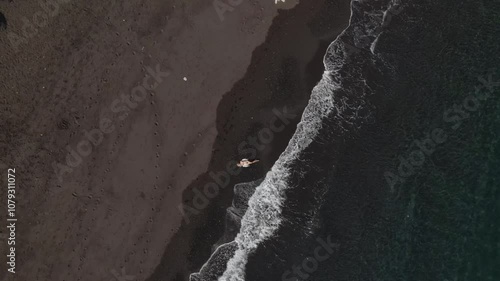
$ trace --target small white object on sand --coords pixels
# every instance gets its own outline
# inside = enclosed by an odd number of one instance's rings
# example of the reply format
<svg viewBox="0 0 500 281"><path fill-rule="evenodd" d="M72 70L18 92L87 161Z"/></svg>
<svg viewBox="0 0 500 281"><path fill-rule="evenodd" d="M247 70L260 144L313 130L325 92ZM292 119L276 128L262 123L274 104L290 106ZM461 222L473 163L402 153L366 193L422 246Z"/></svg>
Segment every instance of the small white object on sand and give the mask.
<svg viewBox="0 0 500 281"><path fill-rule="evenodd" d="M183 80L186 81L187 81L187 77L183 77Z"/></svg>

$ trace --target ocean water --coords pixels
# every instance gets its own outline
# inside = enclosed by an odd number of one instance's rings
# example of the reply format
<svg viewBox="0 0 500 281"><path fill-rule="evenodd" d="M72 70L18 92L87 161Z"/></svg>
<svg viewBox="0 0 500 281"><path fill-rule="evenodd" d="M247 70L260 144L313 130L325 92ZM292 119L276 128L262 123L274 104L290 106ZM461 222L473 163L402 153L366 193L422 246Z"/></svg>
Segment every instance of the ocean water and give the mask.
<svg viewBox="0 0 500 281"><path fill-rule="evenodd" d="M228 224L240 226L238 233L228 235L199 273L191 275L191 280L419 280L500 280L500 192L500 146L498 142L500 130L500 55L500 1L485 1L365 0L352 2L350 25L329 47L324 58L325 71L322 79L314 89L295 133L286 149L261 183L257 184L243 211L227 210L233 215L227 218ZM237 192L235 202L241 199Z"/></svg>

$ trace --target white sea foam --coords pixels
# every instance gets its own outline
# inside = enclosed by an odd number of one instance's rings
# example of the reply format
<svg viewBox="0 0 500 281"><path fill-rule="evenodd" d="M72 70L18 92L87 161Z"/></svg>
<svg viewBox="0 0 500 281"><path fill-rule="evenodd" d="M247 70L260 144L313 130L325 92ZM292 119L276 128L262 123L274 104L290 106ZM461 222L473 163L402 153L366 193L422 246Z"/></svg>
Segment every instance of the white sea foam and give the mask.
<svg viewBox="0 0 500 281"><path fill-rule="evenodd" d="M255 250L260 243L271 237L279 227L282 221L281 213L283 204L285 200L284 191L289 187L287 183L291 174L290 166L295 161L299 161L299 155L313 140L321 128L323 119L329 115L335 108L332 93L340 87L331 77L337 75L336 71L340 69L345 62L344 57L347 52L343 43L338 41L344 32L330 45L329 49L342 50L341 58L334 60L327 65L324 58L325 71L321 80L314 88L309 102L303 113L301 121L298 125L296 131L285 150L268 173L264 181L257 187L256 191L249 201L249 208L242 219L240 231L235 240L238 246L234 256L229 260L224 274L220 277L218 281L245 281L245 267L250 253Z"/></svg>
<svg viewBox="0 0 500 281"><path fill-rule="evenodd" d="M282 208L285 201L285 190L289 188L288 184L291 174L291 164L300 160L300 155L309 145L318 134L326 117L334 113L340 116L349 105L340 100L334 100L334 93L341 89L342 78L339 73L344 69L349 56L359 53L361 48L375 54L379 35L375 26L379 24L384 15L375 18L365 19L370 22L363 22L363 30L357 30L360 26L353 26L354 2L362 3L362 0L352 0L351 5L351 14L348 27L331 43L323 60L325 69L322 79L313 89L310 100L302 116L301 122L297 125L297 129L285 150L268 173L262 183L257 187L255 192L249 200L248 208L242 219L240 231L235 239L237 249L234 255L229 259L224 274L217 280L222 281L245 281L245 269L249 256L263 241L272 237L282 223ZM350 29L352 41L348 43L344 42L343 37ZM372 37L367 45L359 38ZM397 0L391 0L392 4L400 2ZM278 3L285 0L274 0ZM365 81L360 76L360 82ZM358 19L362 19L358 14Z"/></svg>
<svg viewBox="0 0 500 281"><path fill-rule="evenodd" d="M318 132L321 127L323 118L327 116L333 109L333 105L331 93L333 86L324 80L329 80L328 75L323 75L323 79L315 88L311 97L311 100L304 113L296 131L287 148L281 155L266 177L264 181L257 189L255 193L249 200L249 207L243 218L240 231L235 240L238 244L238 248L235 254L228 262L227 268L222 277L219 278L220 281L239 281L244 280L244 270L248 256L262 241L272 236L282 222L281 213L283 204L285 199L284 192L288 187L287 182L290 175L290 165L293 161L297 160L299 155L311 142Z"/></svg>

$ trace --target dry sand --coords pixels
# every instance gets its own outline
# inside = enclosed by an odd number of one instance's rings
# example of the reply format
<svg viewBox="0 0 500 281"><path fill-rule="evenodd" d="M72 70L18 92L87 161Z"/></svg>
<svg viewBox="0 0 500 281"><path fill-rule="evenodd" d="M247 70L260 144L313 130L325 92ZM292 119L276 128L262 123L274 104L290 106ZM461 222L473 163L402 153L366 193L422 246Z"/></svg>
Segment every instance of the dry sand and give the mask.
<svg viewBox="0 0 500 281"><path fill-rule="evenodd" d="M265 40L266 33L277 10L272 0L244 1L231 12L226 12L224 21L220 20L211 2L195 1L188 4L178 1L142 1L112 2L70 0L59 4L58 11L47 17L48 25L39 28L15 50L7 37L10 31L22 35L23 19L32 20L36 12L43 11L37 3L1 2L0 7L8 20L8 29L0 32L1 97L2 133L1 139L2 167L15 166L18 177L18 236L16 274L7 276L7 280L119 280L125 273L140 281L149 276L159 262L170 239L180 225L182 217L177 208L185 187L207 169L217 131L215 126L216 108L221 98L245 72L255 47ZM106 117L114 128L93 151L59 181L52 163L66 164L67 146L74 148L85 138L83 131L98 128ZM114 114L111 109L122 93L126 95L148 75L147 67L157 68L171 73L126 115ZM3 252L1 263L6 264Z"/></svg>

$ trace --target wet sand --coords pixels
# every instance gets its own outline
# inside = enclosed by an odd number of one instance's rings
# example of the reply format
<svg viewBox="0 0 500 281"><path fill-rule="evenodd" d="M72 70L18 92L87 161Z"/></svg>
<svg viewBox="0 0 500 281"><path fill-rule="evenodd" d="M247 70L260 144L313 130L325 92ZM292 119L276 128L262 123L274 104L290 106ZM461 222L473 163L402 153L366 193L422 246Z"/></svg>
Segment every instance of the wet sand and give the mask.
<svg viewBox="0 0 500 281"><path fill-rule="evenodd" d="M190 273L198 270L209 257L215 245L225 242L219 239L223 236L225 209L230 206L233 195L232 188L236 183L250 181L263 177L285 148L294 132L313 87L320 79L324 69L322 62L327 46L345 27L349 18L349 2L304 1L293 9L280 12L273 22L265 42L254 51L251 63L246 73L223 98L217 109L217 136L208 172L201 175L189 185L183 195L184 206L193 207L202 203L194 189L203 192L203 187L214 180L209 173L220 174L231 161L247 157L253 158L253 153L241 153L253 149L249 144L237 149L244 142L248 142L248 138L257 137L261 129L269 128L274 117L273 108L282 111L284 107L296 116L279 132L274 133L272 140L266 144L259 143L255 157L261 160L258 164L243 170L237 175L230 177L227 185L221 189L214 198L208 198L208 205L195 214L188 215L188 222L184 222L166 249L161 262L148 281L173 280L186 280Z"/></svg>

